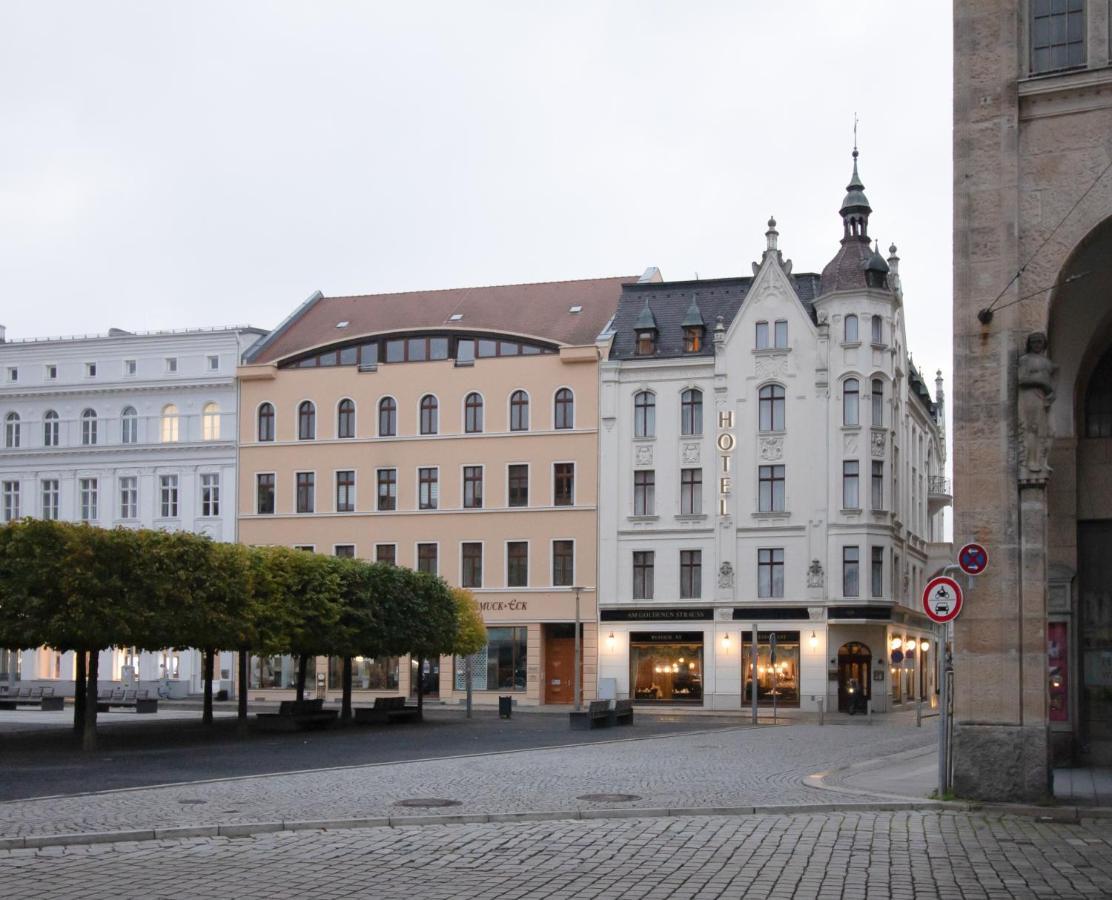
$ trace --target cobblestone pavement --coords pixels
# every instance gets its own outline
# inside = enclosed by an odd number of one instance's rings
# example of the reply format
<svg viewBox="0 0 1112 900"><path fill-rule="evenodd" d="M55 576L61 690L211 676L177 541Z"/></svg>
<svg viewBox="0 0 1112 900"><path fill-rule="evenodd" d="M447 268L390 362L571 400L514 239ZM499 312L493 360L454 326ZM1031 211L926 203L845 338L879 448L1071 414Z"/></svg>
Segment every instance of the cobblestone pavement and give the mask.
<svg viewBox="0 0 1112 900"><path fill-rule="evenodd" d="M565 747L304 772L0 803L0 837L222 824L432 814L482 814L526 811L590 809L616 804L579 800L584 794L627 793L639 798L620 805L647 808L676 808L831 803L831 793L805 785L802 778L813 772L922 746L934 740L934 729L881 723L868 727L800 725L776 728L740 728ZM460 802L450 809L404 809L395 804L412 798L440 798ZM422 753L419 742L413 748L414 759ZM854 800L842 794L838 802Z"/></svg>
<svg viewBox="0 0 1112 900"><path fill-rule="evenodd" d="M288 897L459 898L714 898L718 897L871 898L1105 897L1112 894L1112 821L1086 820L1076 824L1050 824L1031 819L930 811L548 822L511 825L465 825L266 834L243 839L211 838L0 852L0 897L68 898Z"/></svg>

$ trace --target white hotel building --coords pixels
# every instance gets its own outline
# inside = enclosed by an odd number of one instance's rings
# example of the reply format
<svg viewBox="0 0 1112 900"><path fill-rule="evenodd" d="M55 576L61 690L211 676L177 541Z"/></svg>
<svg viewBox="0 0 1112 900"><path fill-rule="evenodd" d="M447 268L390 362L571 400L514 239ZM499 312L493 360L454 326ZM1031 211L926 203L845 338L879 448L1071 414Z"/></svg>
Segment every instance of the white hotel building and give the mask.
<svg viewBox="0 0 1112 900"><path fill-rule="evenodd" d="M607 334L608 356L600 371L599 692L644 703L686 703L721 709L750 706L750 642L756 624L759 704L845 710L851 682L862 687L876 710L934 695L937 634L916 606L923 583L945 562L941 513L950 500L946 481L941 379L934 399L908 359L895 247L887 262L871 247L867 232L870 209L855 168L841 212L845 232L838 253L821 274L793 274L777 247L778 233L770 220L766 249L752 276L665 283L654 269L625 289Z"/></svg>
<svg viewBox="0 0 1112 900"><path fill-rule="evenodd" d="M106 335L7 341L0 327L0 517L5 522L25 516L87 522L104 527L140 527L195 531L222 542L236 540L237 364L243 353L267 332L242 327L138 334L113 329ZM199 652L171 647L160 653L139 653L133 648L114 648L100 653L101 681L137 680L147 686L168 675L174 697L202 690ZM58 684L57 692L73 691L74 655L42 648L19 653L0 651L0 683ZM216 676L224 680L231 678L232 654L222 654Z"/></svg>

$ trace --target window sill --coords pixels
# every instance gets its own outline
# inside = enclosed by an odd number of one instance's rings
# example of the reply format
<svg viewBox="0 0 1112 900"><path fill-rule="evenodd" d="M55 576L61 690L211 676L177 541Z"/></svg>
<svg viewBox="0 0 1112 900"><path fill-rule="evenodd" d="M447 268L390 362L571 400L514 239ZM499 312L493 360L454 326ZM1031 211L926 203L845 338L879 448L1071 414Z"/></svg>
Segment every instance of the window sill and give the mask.
<svg viewBox="0 0 1112 900"><path fill-rule="evenodd" d="M790 511L758 511L751 513L751 518L764 518L785 519L790 518L791 514Z"/></svg>
<svg viewBox="0 0 1112 900"><path fill-rule="evenodd" d="M779 436L781 437L786 436L786 430L759 430L758 434L763 437L775 437Z"/></svg>
<svg viewBox="0 0 1112 900"><path fill-rule="evenodd" d="M844 432L860 432L862 427L863 426L859 425L842 425L840 429Z"/></svg>
<svg viewBox="0 0 1112 900"><path fill-rule="evenodd" d="M755 355L772 355L789 353L791 350L791 346L769 346L771 347L757 348L753 348L752 353Z"/></svg>
<svg viewBox="0 0 1112 900"><path fill-rule="evenodd" d="M872 349L877 350L884 350L888 349L888 344L881 342L872 342L871 345Z"/></svg>
<svg viewBox="0 0 1112 900"><path fill-rule="evenodd" d="M628 522L652 522L660 520L658 515L634 515L626 517Z"/></svg>
<svg viewBox="0 0 1112 900"><path fill-rule="evenodd" d="M647 442L651 443L656 441L656 435L646 436L637 436L635 435L633 439L635 442L642 443Z"/></svg>
<svg viewBox="0 0 1112 900"><path fill-rule="evenodd" d="M677 522L699 522L707 520L707 514L695 513L688 514L678 514L674 517Z"/></svg>
<svg viewBox="0 0 1112 900"><path fill-rule="evenodd" d="M842 515L847 516L856 517L861 515L862 511L860 508L842 508L840 511Z"/></svg>

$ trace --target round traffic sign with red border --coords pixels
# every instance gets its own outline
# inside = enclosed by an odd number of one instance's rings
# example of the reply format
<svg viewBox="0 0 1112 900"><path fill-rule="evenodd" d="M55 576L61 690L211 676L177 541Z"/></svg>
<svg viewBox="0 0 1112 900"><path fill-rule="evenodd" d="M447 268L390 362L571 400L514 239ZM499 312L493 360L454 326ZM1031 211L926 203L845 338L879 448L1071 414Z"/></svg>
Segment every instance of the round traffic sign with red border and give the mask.
<svg viewBox="0 0 1112 900"><path fill-rule="evenodd" d="M963 600L962 590L959 584L953 579L946 576L939 576L930 580L923 591L923 605L926 615L935 622L942 623L949 622L956 618L961 609Z"/></svg>
<svg viewBox="0 0 1112 900"><path fill-rule="evenodd" d="M977 575L985 571L988 564L988 554L985 547L977 543L968 543L961 548L958 554L958 565L966 574Z"/></svg>

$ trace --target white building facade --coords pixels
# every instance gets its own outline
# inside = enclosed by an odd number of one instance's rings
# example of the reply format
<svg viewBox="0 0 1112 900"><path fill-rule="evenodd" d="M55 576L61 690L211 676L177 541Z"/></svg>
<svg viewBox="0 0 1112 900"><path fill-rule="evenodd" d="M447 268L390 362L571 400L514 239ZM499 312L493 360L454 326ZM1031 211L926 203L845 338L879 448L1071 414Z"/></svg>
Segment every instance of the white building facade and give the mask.
<svg viewBox="0 0 1112 900"><path fill-rule="evenodd" d="M103 336L9 341L0 338L0 521L31 517L90 523L102 527L156 528L200 532L220 541L236 540L237 387L234 374L243 352L266 333L260 329L238 328L135 334L116 329ZM177 647L154 653L114 647L100 653L100 680L152 685L168 677L174 697L202 690L200 653ZM42 649L0 653L0 683L55 684L57 694L73 688L75 654ZM217 666L217 679L231 679L232 654L224 653Z"/></svg>
<svg viewBox="0 0 1112 900"><path fill-rule="evenodd" d="M839 252L821 274L794 274L778 249L775 222L770 221L765 253L750 277L668 283L654 273L627 287L607 335L608 357L600 372L599 689L643 703L684 703L719 709L748 708L751 702L751 640L756 629L758 705L847 711L854 697L864 695L877 711L935 696L938 635L917 607L920 588L944 562L942 511L949 502L940 378L933 400L908 358L896 250L886 262L870 245L866 227L870 210L857 174L855 150L854 176L842 208L844 235Z"/></svg>

